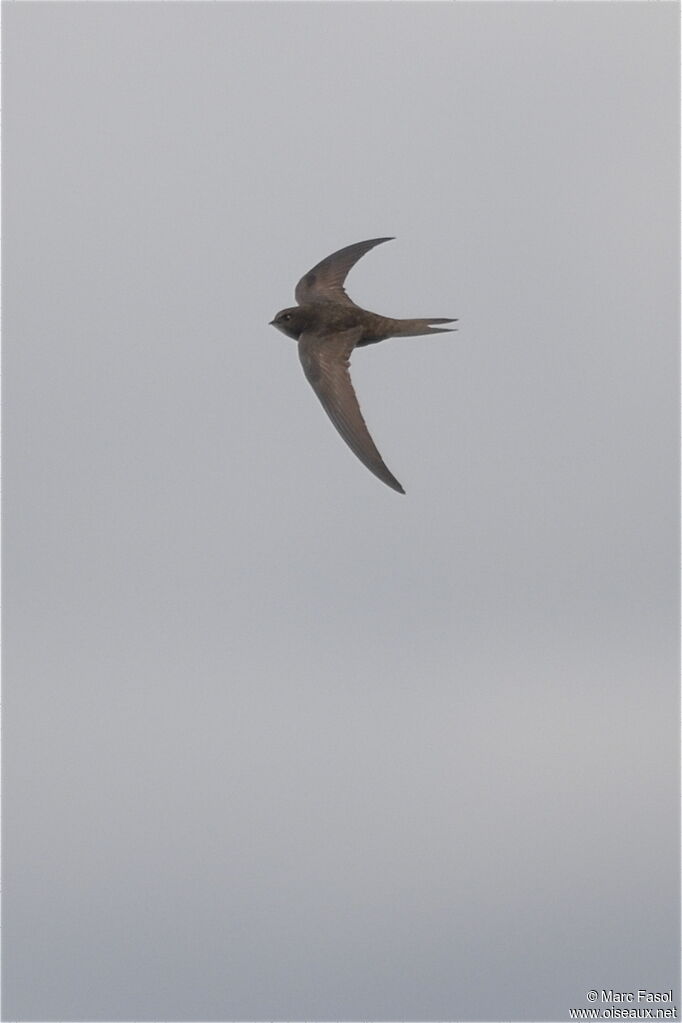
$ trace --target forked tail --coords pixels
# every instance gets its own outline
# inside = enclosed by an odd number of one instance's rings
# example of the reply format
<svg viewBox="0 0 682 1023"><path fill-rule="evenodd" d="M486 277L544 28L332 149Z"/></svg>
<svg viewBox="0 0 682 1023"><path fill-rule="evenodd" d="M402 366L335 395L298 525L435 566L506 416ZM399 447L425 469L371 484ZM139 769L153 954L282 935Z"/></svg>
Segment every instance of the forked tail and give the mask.
<svg viewBox="0 0 682 1023"><path fill-rule="evenodd" d="M457 322L457 319L445 318L420 318L418 319L403 319L395 321L397 329L395 331L394 336L415 336L446 332L451 332L457 328L444 328L431 326L431 324L435 324Z"/></svg>

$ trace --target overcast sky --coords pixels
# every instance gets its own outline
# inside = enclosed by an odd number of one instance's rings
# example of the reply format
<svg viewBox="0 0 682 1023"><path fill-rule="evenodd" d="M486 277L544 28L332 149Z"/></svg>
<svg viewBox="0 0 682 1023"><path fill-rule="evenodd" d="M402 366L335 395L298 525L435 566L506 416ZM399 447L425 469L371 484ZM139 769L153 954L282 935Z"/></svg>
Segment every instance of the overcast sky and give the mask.
<svg viewBox="0 0 682 1023"><path fill-rule="evenodd" d="M595 988L678 990L678 867L678 4L30 3L4 6L5 693L4 1014L7 1020L563 1020ZM459 316L458 333L390 341L355 352L352 375L373 438L408 494L395 494L364 469L334 431L301 372L295 344L267 325L304 271L339 246L385 234L397 239L363 257L347 281L351 297L391 316Z"/></svg>

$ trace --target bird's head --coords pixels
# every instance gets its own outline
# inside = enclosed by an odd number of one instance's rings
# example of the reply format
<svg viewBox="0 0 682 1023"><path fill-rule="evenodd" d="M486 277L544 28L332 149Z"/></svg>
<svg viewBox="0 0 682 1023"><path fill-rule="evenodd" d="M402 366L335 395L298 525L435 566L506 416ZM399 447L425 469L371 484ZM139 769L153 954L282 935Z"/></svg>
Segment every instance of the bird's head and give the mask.
<svg viewBox="0 0 682 1023"><path fill-rule="evenodd" d="M303 309L299 306L280 310L270 323L287 336L297 341L300 335L306 327L308 318Z"/></svg>

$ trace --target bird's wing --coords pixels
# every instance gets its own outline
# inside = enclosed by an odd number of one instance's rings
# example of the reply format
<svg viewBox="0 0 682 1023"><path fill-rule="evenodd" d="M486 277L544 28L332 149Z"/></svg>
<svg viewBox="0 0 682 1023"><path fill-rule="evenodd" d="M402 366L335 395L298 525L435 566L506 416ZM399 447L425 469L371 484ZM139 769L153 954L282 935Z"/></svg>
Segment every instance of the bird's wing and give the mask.
<svg viewBox="0 0 682 1023"><path fill-rule="evenodd" d="M349 364L351 352L362 334L362 327L324 336L304 332L299 339L299 356L306 376L332 422L346 443L365 466L381 480L394 490L404 494L404 489L386 466L367 429L349 374Z"/></svg>
<svg viewBox="0 0 682 1023"><path fill-rule="evenodd" d="M304 275L298 283L295 290L295 298L298 304L323 301L332 301L352 305L356 304L347 296L343 286L346 276L352 267L364 254L377 245L393 238L377 238L353 244L342 249L325 258Z"/></svg>

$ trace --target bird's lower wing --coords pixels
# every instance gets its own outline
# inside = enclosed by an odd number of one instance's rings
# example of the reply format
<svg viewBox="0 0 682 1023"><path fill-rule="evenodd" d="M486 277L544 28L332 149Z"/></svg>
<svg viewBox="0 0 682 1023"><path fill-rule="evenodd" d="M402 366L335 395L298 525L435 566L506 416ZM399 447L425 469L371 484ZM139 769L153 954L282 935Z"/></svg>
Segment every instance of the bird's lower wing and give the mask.
<svg viewBox="0 0 682 1023"><path fill-rule="evenodd" d="M306 376L332 422L349 447L367 468L392 489L404 494L404 489L385 464L368 431L353 388L349 372L350 354L363 333L361 328L354 328L334 335L319 336L315 334L302 334L299 340L299 356Z"/></svg>
<svg viewBox="0 0 682 1023"><path fill-rule="evenodd" d="M364 254L377 245L392 239L388 238L377 238L353 244L342 249L327 257L305 274L298 283L295 290L296 301L300 304L319 301L330 301L352 305L356 304L347 296L343 286L346 276L352 267Z"/></svg>

